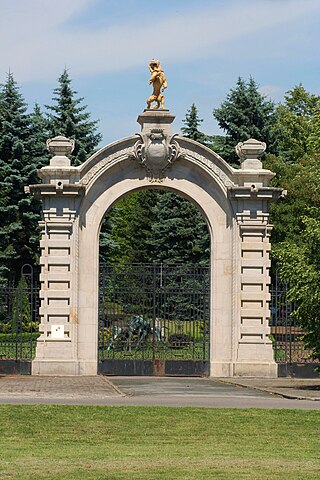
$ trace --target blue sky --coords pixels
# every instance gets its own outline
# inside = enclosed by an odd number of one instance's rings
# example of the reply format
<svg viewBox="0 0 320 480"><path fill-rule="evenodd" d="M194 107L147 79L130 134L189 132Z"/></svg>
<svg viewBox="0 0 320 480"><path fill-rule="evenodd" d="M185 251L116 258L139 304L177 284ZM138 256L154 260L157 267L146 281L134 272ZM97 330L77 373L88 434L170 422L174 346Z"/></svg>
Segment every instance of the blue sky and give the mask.
<svg viewBox="0 0 320 480"><path fill-rule="evenodd" d="M171 112L176 115L175 130L179 132L185 113L192 103L196 104L200 117L204 119L202 130L209 134L218 133L219 129L212 115L213 108L218 107L240 76L246 79L251 75L260 86L260 91L278 102L282 100L285 92L300 83L309 91L320 95L320 0L163 0L159 2L143 0L0 0L0 82L4 83L8 70L12 71L30 107L37 101L41 106L51 102L52 92L57 85L57 79L66 65L73 80L73 87L83 97L94 119L100 119L99 128L103 134L103 145L140 130L135 118L144 110L146 100L150 93L148 64L151 58L159 58L167 77L166 103Z"/></svg>

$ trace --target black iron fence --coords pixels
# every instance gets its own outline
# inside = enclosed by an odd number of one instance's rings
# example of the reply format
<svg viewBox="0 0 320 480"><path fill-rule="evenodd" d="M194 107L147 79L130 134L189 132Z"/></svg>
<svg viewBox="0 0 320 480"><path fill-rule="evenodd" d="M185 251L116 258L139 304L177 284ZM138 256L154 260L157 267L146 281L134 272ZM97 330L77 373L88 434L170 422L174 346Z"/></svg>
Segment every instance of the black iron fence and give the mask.
<svg viewBox="0 0 320 480"><path fill-rule="evenodd" d="M36 342L39 335L39 285L37 279L38 273L31 265L24 265L21 271L21 276L18 284L10 283L4 287L0 287L0 371L20 373L20 372L29 373L31 367L26 364L34 358L35 352Z"/></svg>
<svg viewBox="0 0 320 480"><path fill-rule="evenodd" d="M280 282L278 277L274 275L270 289L271 298L270 307L271 314L270 325L271 333L270 337L273 343L275 359L279 364L302 364L315 363L315 360L311 358L311 351L304 348L303 331L299 323L294 316L295 304L289 301L287 297L288 285Z"/></svg>
<svg viewBox="0 0 320 480"><path fill-rule="evenodd" d="M183 374L201 368L207 370L209 358L209 308L210 288L209 267L205 266L153 264L101 265L100 273L99 320L99 363L108 360L107 368L115 367L109 373L127 373L129 368L153 372L166 373L169 367L178 369Z"/></svg>
<svg viewBox="0 0 320 480"><path fill-rule="evenodd" d="M99 317L99 360L135 359L140 360L182 360L207 362L209 358L209 268L204 266L150 265L113 266L102 265L100 274ZM38 271L29 265L22 267L20 283L0 287L0 373L9 369L3 365L9 362L30 362L35 356L36 341L39 335L39 294ZM299 364L308 365L314 363L309 351L304 348L303 332L293 313L295 305L287 299L287 286L274 277L270 289L271 297L270 306L271 314L270 325L275 359L281 366Z"/></svg>

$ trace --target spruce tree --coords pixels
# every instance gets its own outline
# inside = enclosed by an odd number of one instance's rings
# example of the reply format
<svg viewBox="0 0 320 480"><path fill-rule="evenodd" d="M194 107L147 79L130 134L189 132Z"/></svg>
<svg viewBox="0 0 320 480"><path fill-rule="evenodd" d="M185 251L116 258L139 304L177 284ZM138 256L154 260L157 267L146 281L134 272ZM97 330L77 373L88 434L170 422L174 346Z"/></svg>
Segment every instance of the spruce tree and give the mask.
<svg viewBox="0 0 320 480"><path fill-rule="evenodd" d="M53 113L48 113L50 136L62 135L75 140L75 148L70 158L73 165L80 165L92 154L102 138L101 134L97 132L97 127L98 121L94 121L90 120L91 115L86 111L87 105L81 105L84 97L76 98L77 92L72 89L71 82L67 69L66 68L58 79L59 85L53 92L53 101L55 105L46 105L46 108Z"/></svg>
<svg viewBox="0 0 320 480"><path fill-rule="evenodd" d="M34 263L34 244L32 239L37 229L37 222L39 214L37 208L33 208L33 200L24 193L24 187L34 181L37 165L33 163L31 146L34 138L31 127L32 123L30 115L26 113L27 107L12 74L9 73L5 84L0 87L0 188L2 193L0 203L0 282L4 283L7 279L20 278L20 269L23 263Z"/></svg>
<svg viewBox="0 0 320 480"><path fill-rule="evenodd" d="M214 109L213 114L217 120L219 125L226 133L226 143L220 142L220 151L217 152L230 164L237 165L238 161L235 151L235 147L238 142L242 142L250 138L266 142L268 147L268 152L272 153L276 152L275 140L273 132L271 127L274 121L274 114L275 108L273 102L269 100L258 91L258 86L252 77L246 82L239 76L236 87L229 92L226 99L219 108Z"/></svg>
<svg viewBox="0 0 320 480"><path fill-rule="evenodd" d="M49 164L50 155L48 151L46 146L46 142L50 136L48 120L41 110L40 106L36 103L33 111L30 115L30 154L34 160L35 165L38 169ZM35 182L39 182L39 178L35 177Z"/></svg>
<svg viewBox="0 0 320 480"><path fill-rule="evenodd" d="M157 202L159 192L152 190L143 190L129 194L115 204L107 214L102 226L100 236L100 259L109 263L148 263L153 261L154 257L152 238L152 226L155 220L155 215L153 209Z"/></svg>
<svg viewBox="0 0 320 480"><path fill-rule="evenodd" d="M209 137L199 130L199 126L204 120L199 118L197 109L194 103L193 103L187 113L183 122L185 126L181 128L183 135L184 136L198 142L206 145L209 141Z"/></svg>
<svg viewBox="0 0 320 480"><path fill-rule="evenodd" d="M208 264L210 257L210 238L207 226L205 221L201 214L191 202L178 195L171 192L163 192L158 196L158 201L153 210L156 218L152 226L152 239L154 251L154 258L161 262L174 264L177 263Z"/></svg>

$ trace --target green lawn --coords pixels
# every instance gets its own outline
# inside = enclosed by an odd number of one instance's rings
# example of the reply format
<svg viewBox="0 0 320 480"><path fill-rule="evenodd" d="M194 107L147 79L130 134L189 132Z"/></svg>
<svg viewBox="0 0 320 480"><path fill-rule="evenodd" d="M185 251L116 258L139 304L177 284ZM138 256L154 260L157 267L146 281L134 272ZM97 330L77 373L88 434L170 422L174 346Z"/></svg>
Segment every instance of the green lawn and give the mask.
<svg viewBox="0 0 320 480"><path fill-rule="evenodd" d="M137 407L16 406L1 405L0 410L0 453L0 480L28 479L73 480L155 479L180 480L223 479L227 480L252 479L318 480L320 469L320 415L318 411L278 410Z"/></svg>

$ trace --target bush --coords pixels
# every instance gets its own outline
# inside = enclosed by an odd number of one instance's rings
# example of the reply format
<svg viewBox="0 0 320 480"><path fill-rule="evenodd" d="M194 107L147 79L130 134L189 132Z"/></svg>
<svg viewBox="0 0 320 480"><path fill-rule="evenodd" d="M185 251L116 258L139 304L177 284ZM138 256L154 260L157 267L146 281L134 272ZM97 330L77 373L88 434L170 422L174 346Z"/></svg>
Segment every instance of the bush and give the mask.
<svg viewBox="0 0 320 480"><path fill-rule="evenodd" d="M40 332L38 330L37 332L29 333L0 333L0 343L21 341L26 342L33 340L31 341L36 341L39 336L40 336Z"/></svg>

